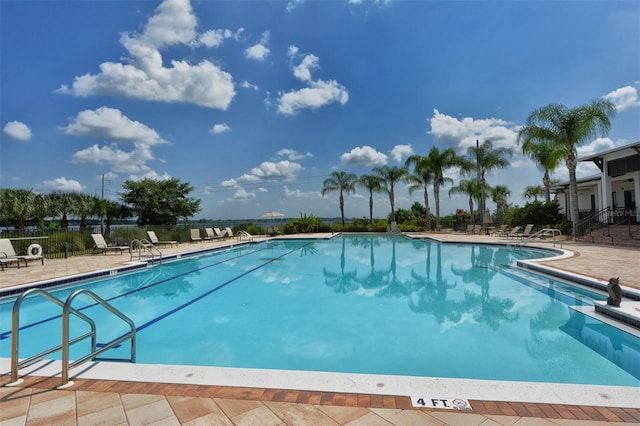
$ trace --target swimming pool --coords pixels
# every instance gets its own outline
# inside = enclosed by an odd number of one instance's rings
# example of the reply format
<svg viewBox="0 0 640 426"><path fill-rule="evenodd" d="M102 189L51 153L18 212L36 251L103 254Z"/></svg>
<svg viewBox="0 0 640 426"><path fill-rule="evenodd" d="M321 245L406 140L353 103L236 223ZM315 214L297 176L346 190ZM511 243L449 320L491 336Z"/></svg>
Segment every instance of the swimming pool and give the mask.
<svg viewBox="0 0 640 426"><path fill-rule="evenodd" d="M518 259L546 256L545 252L494 246L446 244L388 236L345 236L327 241L276 241L238 247L82 284L110 302L134 320L138 329L138 363L196 365L499 380L628 386L640 386L640 339L592 318L573 308L606 297L576 289L560 282L526 275L505 266ZM21 315L21 358L32 354L60 342L59 308L41 299L26 300ZM127 331L110 316L101 321L102 308L88 307L83 311L99 324L99 343ZM10 302L0 304L0 356L9 356ZM86 347L72 348L71 358L86 353ZM73 289L55 291L63 301ZM126 356L122 347L109 356ZM85 301L79 298L73 307L80 308Z"/></svg>

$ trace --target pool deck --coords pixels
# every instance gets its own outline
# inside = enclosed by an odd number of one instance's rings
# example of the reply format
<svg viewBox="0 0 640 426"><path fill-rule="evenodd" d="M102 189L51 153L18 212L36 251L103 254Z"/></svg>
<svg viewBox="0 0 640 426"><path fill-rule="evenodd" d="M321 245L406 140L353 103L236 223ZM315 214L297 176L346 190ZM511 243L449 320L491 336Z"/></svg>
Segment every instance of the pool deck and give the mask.
<svg viewBox="0 0 640 426"><path fill-rule="evenodd" d="M71 371L74 387L58 391L60 367L54 363L44 363L33 367L23 384L13 387L0 387L0 424L183 424L292 425L323 424L332 425L499 424L503 425L524 424L546 425L640 423L640 388L472 381L427 378L409 384L393 377L300 372L262 371L100 363L86 364ZM620 276L620 285L632 292L640 291L640 253L637 249L593 245L564 241L561 248L567 252L555 260L535 262L563 273L606 282L610 276ZM0 272L0 289L11 289L93 272L131 266L130 255L106 254L45 260L43 267L39 262L31 262L27 268L11 266ZM465 411L413 407L410 396L422 396L430 398L467 398L473 410ZM504 240L492 236L445 233L428 235L445 243L468 242L487 244L514 244L514 240ZM234 240L196 243L161 248L164 257L239 243ZM9 383L9 364L7 359L0 359L0 385ZM624 301L621 309L635 312L637 302ZM331 238L331 234L298 235L302 238ZM553 247L551 242L534 242L532 246ZM425 234L411 234L421 239Z"/></svg>

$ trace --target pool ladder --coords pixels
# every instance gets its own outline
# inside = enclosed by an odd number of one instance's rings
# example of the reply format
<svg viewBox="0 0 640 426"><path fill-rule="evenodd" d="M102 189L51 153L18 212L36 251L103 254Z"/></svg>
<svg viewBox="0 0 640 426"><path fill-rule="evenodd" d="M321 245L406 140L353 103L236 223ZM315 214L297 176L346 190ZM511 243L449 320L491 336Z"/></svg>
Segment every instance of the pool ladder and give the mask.
<svg viewBox="0 0 640 426"><path fill-rule="evenodd" d="M11 382L5 386L16 386L24 381L18 377L19 369L29 366L39 361L46 356L62 349L62 382L58 389L62 389L72 386L73 382L69 380L69 370L89 360L108 360L96 358L98 355L131 338L131 350L129 359L107 359L111 361L124 361L135 362L136 329L133 321L106 301L87 289L79 289L75 291L63 302L43 289L34 288L26 291L19 296L14 304L12 314L11 367ZM26 359L19 361L19 311L23 300L28 296L35 293L62 307L62 344ZM121 319L129 325L130 331L97 349L96 336L96 323L86 315L71 306L74 299L81 294L87 295L97 303ZM69 346L91 337L91 353L75 361L69 363ZM91 330L83 335L73 338L69 337L69 317L70 313L89 324Z"/></svg>
<svg viewBox="0 0 640 426"><path fill-rule="evenodd" d="M133 260L136 250L138 254L138 259L142 259L143 256L150 256L152 264L155 260L155 256L157 255L161 264L162 260L162 252L154 245L149 241L145 239L140 240L138 239L133 239L130 244L130 252L131 260Z"/></svg>

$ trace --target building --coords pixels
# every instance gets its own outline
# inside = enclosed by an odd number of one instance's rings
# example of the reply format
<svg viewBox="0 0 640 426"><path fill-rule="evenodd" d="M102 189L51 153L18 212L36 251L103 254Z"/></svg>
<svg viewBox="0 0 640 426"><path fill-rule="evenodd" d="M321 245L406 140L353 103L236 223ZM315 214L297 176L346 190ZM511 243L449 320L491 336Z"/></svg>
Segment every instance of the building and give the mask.
<svg viewBox="0 0 640 426"><path fill-rule="evenodd" d="M601 173L590 177L577 179L579 219L597 214L604 215L611 224L628 217L633 222L640 222L640 215L635 196L640 193L640 142L635 143L577 159L581 162L591 161L600 169ZM562 212L571 222L569 198L569 182L563 182L550 188L559 203Z"/></svg>

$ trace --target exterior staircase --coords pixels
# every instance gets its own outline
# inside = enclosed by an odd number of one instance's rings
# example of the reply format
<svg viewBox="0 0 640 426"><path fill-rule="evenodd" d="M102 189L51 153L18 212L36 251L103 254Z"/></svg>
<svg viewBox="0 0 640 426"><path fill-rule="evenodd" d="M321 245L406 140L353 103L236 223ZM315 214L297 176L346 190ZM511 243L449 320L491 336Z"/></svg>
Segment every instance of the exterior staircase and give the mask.
<svg viewBox="0 0 640 426"><path fill-rule="evenodd" d="M640 224L619 224L597 229L592 232L576 239L578 241L600 245L609 245L640 248Z"/></svg>

